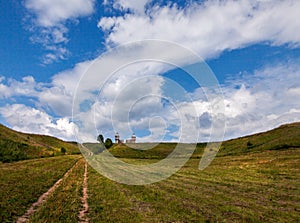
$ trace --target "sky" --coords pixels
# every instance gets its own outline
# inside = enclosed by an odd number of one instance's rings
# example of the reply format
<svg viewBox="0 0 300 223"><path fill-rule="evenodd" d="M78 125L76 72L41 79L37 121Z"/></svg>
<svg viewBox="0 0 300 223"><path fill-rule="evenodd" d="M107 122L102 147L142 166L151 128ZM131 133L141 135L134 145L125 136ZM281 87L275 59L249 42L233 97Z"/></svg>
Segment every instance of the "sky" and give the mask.
<svg viewBox="0 0 300 223"><path fill-rule="evenodd" d="M239 1L227 0L182 0L176 1L154 0L118 0L114 1L78 0L0 0L0 123L19 131L51 135L66 140L95 141L99 133L112 139L117 131L123 139L129 138L134 131L138 142L171 141L191 142L230 139L272 129L282 124L300 121L300 22L299 18L300 0L243 0Z"/></svg>

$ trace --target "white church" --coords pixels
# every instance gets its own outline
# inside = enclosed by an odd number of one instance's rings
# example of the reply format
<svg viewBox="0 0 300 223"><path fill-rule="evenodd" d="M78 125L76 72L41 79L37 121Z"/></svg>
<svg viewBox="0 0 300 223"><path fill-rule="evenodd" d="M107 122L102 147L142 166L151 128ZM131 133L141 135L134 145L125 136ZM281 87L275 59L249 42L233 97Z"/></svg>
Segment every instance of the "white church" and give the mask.
<svg viewBox="0 0 300 223"><path fill-rule="evenodd" d="M120 138L118 131L115 135L115 142L116 144L120 144L125 142L126 143L136 143L136 137L135 133L133 133L130 139L123 140L121 139Z"/></svg>

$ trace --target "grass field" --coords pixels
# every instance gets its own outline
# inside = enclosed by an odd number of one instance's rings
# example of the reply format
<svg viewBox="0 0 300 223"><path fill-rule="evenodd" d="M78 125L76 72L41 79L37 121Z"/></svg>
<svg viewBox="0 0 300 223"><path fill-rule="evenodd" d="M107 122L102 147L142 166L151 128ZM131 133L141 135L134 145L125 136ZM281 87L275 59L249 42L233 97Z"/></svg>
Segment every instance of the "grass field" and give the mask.
<svg viewBox="0 0 300 223"><path fill-rule="evenodd" d="M29 160L11 163L0 164L0 215L1 222L10 222L16 220L17 217L23 215L28 208L37 200L39 196L48 190L58 179L62 177L67 170L70 169L81 156L77 155L71 156L63 156L48 158Z"/></svg>
<svg viewBox="0 0 300 223"><path fill-rule="evenodd" d="M258 134L224 142L218 155L208 167L201 172L198 168L199 163L205 144L199 144L191 159L175 174L167 179L154 184L139 186L132 186L118 183L105 178L89 166L87 174L88 203L89 207L86 217L92 222L300 222L300 123L279 127L269 132ZM22 216L31 205L60 178L68 171L68 175L63 178L62 182L30 218L29 222L80 222L79 214L82 209L84 162L80 155L68 156L55 157L0 164L0 175L1 179L0 188L0 221L5 222L11 222ZM141 151L128 148L124 145L118 145L110 150L113 154L129 163L142 164L155 162L165 157L174 148L175 144L167 143L158 144L153 150L145 150ZM94 153L100 149L94 144L85 144L92 147ZM146 148L149 144L138 144L134 145Z"/></svg>
<svg viewBox="0 0 300 223"><path fill-rule="evenodd" d="M168 179L155 184L140 186L129 186L113 182L103 177L90 168L89 186L90 194L90 216L91 222L242 222L300 222L300 149L291 149L293 150L269 151L249 155L217 157L209 167L203 171L197 170L199 159L191 159L179 172Z"/></svg>
<svg viewBox="0 0 300 223"><path fill-rule="evenodd" d="M223 156L238 155L261 152L268 150L277 150L293 148L300 148L300 123L294 123L285 125L284 125L270 131L253 135L230 140L223 142L217 156ZM141 159L162 159L168 156L176 146L176 143L160 143L155 145L147 143L141 143L134 145L129 145L135 148L129 148L124 144L116 145L112 147L109 151L116 157L120 158ZM202 155L207 143L198 143L196 147L195 151L192 156L194 158L200 158ZM151 148L153 149L146 150L143 148Z"/></svg>
<svg viewBox="0 0 300 223"><path fill-rule="evenodd" d="M78 222L78 214L81 208L81 203L80 198L82 195L82 178L84 171L84 163L86 162L82 158L62 183L49 198L45 204L30 218L30 222Z"/></svg>
<svg viewBox="0 0 300 223"><path fill-rule="evenodd" d="M92 168L88 167L88 178L89 210L88 217L91 222L242 222L300 222L300 149L288 149L262 152L244 155L217 157L208 168L203 171L198 170L199 159L192 159L178 172L170 178L155 184L140 186L132 186L116 183L102 176ZM1 209L6 208L6 212L14 215L2 215L2 222L8 222L18 215L22 215L31 202L35 201L40 194L55 181L49 179L59 178L79 158L64 156L37 160L26 167L34 166L37 179L25 180L20 176L15 178L19 187L6 187L6 194L10 194L12 189L16 190L11 198L1 201ZM78 215L81 206L83 166L83 160L80 160L70 174L50 197L47 201L31 218L29 222L79 222ZM37 170L52 167L52 175ZM14 175L16 176L25 170L18 167L19 171ZM8 172L9 164L3 164L1 171L6 166ZM12 182L12 176L8 173L10 182ZM25 163L30 161L25 161L13 164ZM65 166L64 170L58 167ZM1 189L2 197L4 192ZM27 187L23 184L27 182Z"/></svg>
<svg viewBox="0 0 300 223"><path fill-rule="evenodd" d="M4 126L0 124L0 162L11 162L35 158L39 158L57 156L64 154L80 154L77 143L71 142L66 142L56 138L50 136L33 134L28 134L15 131ZM62 150L66 152L62 153Z"/></svg>
<svg viewBox="0 0 300 223"><path fill-rule="evenodd" d="M241 222L300 222L300 149L294 149L282 150L267 151L260 153L254 153L245 155L217 157L208 168L203 171L198 170L199 159L191 159L181 170L171 177L158 183L144 186L130 186L117 183L102 176L89 166L88 170L89 218L91 222ZM23 214L28 206L57 179L62 176L68 168L74 164L78 157L63 156L32 161L25 161L12 164L2 164L1 171L7 178L3 180L10 184L1 185L1 197L7 197L1 201L1 210L2 222L8 222ZM31 217L30 222L77 222L82 192L83 160L81 160L70 174L42 207ZM18 169L17 173L11 173L12 169ZM24 178L24 170L29 178ZM47 172L41 170L47 169Z"/></svg>

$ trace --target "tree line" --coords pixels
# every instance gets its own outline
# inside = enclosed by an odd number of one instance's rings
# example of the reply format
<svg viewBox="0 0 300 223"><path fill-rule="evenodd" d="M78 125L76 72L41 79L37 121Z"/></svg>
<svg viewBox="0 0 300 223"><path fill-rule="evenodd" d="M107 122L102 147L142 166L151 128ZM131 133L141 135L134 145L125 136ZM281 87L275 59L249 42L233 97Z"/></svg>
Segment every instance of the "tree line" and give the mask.
<svg viewBox="0 0 300 223"><path fill-rule="evenodd" d="M97 141L100 143L104 144L104 145L106 148L107 149L111 148L113 144L112 140L110 138L106 138L104 141L104 136L101 134L99 134L97 138Z"/></svg>

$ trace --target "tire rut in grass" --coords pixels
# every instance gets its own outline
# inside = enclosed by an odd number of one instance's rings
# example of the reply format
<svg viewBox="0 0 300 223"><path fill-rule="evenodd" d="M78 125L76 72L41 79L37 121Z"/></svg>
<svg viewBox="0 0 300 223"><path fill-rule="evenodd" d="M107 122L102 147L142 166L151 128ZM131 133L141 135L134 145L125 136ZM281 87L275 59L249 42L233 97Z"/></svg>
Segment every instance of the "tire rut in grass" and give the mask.
<svg viewBox="0 0 300 223"><path fill-rule="evenodd" d="M30 208L28 209L24 215L18 218L17 223L21 223L28 222L30 218L37 210L37 209L45 203L50 195L57 189L65 178L67 178L70 173L77 165L79 161L79 159L64 175L64 176L57 181L49 190L40 196L36 202L32 204Z"/></svg>
<svg viewBox="0 0 300 223"><path fill-rule="evenodd" d="M85 163L85 167L83 183L83 191L82 189L83 194L81 198L82 205L82 209L79 213L79 216L78 216L80 220L79 223L86 223L90 221L86 215L87 214L89 209L88 200L88 186L87 182L88 174L88 165L86 161Z"/></svg>

